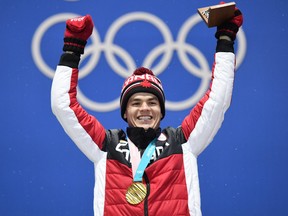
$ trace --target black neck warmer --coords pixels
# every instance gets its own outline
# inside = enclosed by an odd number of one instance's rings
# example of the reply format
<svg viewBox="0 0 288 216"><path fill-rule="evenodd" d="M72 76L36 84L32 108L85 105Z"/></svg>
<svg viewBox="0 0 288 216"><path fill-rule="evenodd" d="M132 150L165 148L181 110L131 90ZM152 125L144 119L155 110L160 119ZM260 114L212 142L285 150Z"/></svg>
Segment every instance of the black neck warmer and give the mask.
<svg viewBox="0 0 288 216"><path fill-rule="evenodd" d="M150 128L147 130L141 127L128 127L127 130L127 134L129 138L140 150L144 150L152 140L160 135L161 131L161 129L159 128L155 130L155 129Z"/></svg>

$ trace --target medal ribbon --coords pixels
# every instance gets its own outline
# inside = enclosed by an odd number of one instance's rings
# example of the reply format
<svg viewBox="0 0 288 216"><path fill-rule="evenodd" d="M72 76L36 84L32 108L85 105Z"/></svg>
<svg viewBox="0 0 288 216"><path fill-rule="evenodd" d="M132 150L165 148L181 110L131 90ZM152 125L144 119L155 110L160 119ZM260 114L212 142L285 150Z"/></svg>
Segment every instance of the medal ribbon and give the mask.
<svg viewBox="0 0 288 216"><path fill-rule="evenodd" d="M146 168L155 150L156 146L155 144L157 139L156 138L150 142L143 154L140 162L136 171L133 181L136 182L142 182L142 178L144 173L144 171Z"/></svg>

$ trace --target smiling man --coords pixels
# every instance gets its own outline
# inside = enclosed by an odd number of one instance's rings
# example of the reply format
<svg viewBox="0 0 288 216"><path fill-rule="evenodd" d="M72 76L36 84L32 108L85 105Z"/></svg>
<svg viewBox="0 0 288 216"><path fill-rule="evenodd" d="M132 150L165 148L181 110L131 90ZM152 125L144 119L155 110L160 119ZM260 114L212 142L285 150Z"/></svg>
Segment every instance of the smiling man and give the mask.
<svg viewBox="0 0 288 216"><path fill-rule="evenodd" d="M52 110L66 132L85 155L94 163L95 171L94 204L94 215L115 215L120 216L139 215L190 215L201 216L199 183L197 165L197 157L210 143L220 127L224 118L224 114L230 105L234 80L235 58L233 46L237 31L242 24L242 15L239 10L235 10L235 17L218 27L215 35L217 40L215 59L212 72L210 87L202 98L184 119L180 127L170 127L160 128L160 122L165 116L165 96L161 82L150 69L142 67L138 68L125 81L122 88L120 100L121 117L127 122L128 126L125 131L121 129L107 129L93 116L86 112L77 100L78 67L81 55L84 51L85 45L93 30L93 24L92 19L89 15L68 20L64 37L63 54L57 67L52 86L51 95Z"/></svg>
<svg viewBox="0 0 288 216"><path fill-rule="evenodd" d="M146 130L150 128L154 129L158 129L161 119L163 119L165 115L165 98L163 88L160 80L154 75L152 71L144 67L140 67L134 71L133 75L127 78L123 85L120 99L121 113L122 118L128 122L129 127L142 127Z"/></svg>
<svg viewBox="0 0 288 216"><path fill-rule="evenodd" d="M130 97L123 117L127 120L129 126L132 127L141 127L147 130L150 128L155 129L159 128L160 122L161 118L162 120L162 115L159 101L157 97L150 93L136 93Z"/></svg>

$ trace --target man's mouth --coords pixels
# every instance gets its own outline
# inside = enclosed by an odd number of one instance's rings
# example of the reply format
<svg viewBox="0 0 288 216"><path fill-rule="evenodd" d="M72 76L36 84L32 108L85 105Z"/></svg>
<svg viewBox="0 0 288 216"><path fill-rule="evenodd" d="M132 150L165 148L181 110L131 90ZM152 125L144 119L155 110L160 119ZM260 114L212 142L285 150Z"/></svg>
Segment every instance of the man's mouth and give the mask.
<svg viewBox="0 0 288 216"><path fill-rule="evenodd" d="M152 116L140 116L136 118L139 120L146 121L148 120L151 120L152 118Z"/></svg>

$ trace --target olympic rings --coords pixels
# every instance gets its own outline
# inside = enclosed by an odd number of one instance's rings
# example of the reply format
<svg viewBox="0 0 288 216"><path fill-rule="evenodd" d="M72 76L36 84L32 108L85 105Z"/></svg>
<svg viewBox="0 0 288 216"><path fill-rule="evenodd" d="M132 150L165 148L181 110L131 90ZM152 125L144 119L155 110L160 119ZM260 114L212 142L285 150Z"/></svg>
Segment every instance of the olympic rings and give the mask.
<svg viewBox="0 0 288 216"><path fill-rule="evenodd" d="M131 22L140 21L149 23L159 30L163 38L163 42L151 50L144 59L142 65L151 69L157 75L163 73L167 68L173 56L174 51L177 52L179 60L185 69L191 74L201 79L200 85L195 93L185 100L174 102L167 99L166 104L167 110L179 111L190 108L198 102L205 92L210 82L210 70L208 62L202 52L191 44L186 43L186 39L188 34L198 23L202 21L199 15L195 14L188 18L180 28L176 41L173 41L172 33L167 25L159 18L151 13L143 12L132 12L123 15L113 22L108 30L103 43L101 42L99 33L95 27L90 38L92 43L87 45L85 49L85 53L82 57L81 63L87 56L91 57L81 69L79 75L79 80L91 73L97 65L102 52L104 52L106 60L115 73L124 78L128 77L133 70L137 67L133 57L122 47L114 43L114 39L121 28ZM43 36L49 28L58 23L63 22L72 17L76 17L81 15L70 13L61 13L52 16L43 21L36 30L32 40L32 56L36 65L43 74L52 79L54 75L54 69L48 66L44 60L40 49ZM111 111L119 108L119 97L109 102L102 103L93 101L85 96L78 85L78 100L84 106L94 111L105 112ZM243 61L246 53L246 38L243 30L241 27L237 35L238 44L238 48L236 52L237 60L236 58L238 68ZM198 63L198 67L190 61L187 54L194 57ZM124 63L126 67L123 67L114 56L118 56ZM152 64L162 55L157 65ZM94 48L93 44L97 44L97 49Z"/></svg>

